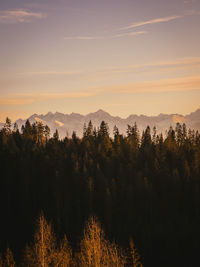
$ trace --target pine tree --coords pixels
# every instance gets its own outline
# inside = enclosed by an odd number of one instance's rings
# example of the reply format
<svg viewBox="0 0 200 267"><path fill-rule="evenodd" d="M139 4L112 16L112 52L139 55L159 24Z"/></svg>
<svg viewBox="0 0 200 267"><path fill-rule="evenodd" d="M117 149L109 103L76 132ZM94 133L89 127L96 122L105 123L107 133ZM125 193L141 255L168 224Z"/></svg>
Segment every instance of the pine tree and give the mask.
<svg viewBox="0 0 200 267"><path fill-rule="evenodd" d="M7 116L6 121L4 125L4 129L6 133L6 134L10 134L11 132L11 121Z"/></svg>
<svg viewBox="0 0 200 267"><path fill-rule="evenodd" d="M46 143L47 142L50 136L50 127L49 129L48 125L45 125L44 130L44 135L46 139Z"/></svg>
<svg viewBox="0 0 200 267"><path fill-rule="evenodd" d="M109 129L107 123L104 122L106 121L102 121L100 125L99 131L98 132L98 136L101 137L108 137L109 135Z"/></svg>
<svg viewBox="0 0 200 267"><path fill-rule="evenodd" d="M55 132L53 135L53 139L56 141L60 140L59 139L59 134L57 128Z"/></svg>
<svg viewBox="0 0 200 267"><path fill-rule="evenodd" d="M32 126L29 120L27 120L24 127L22 127L22 134L27 138L31 138L33 133L32 128Z"/></svg>
<svg viewBox="0 0 200 267"><path fill-rule="evenodd" d="M37 141L38 143L42 143L43 142L44 128L43 124L40 120L38 123L37 121Z"/></svg>

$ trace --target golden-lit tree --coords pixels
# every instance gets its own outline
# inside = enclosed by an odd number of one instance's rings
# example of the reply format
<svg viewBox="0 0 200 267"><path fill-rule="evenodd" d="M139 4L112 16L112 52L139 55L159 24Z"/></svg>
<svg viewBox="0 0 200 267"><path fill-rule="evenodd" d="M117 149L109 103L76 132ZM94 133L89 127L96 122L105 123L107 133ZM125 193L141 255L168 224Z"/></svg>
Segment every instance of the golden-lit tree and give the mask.
<svg viewBox="0 0 200 267"><path fill-rule="evenodd" d="M120 248L114 243L107 242L107 250L106 265L104 266L109 266L122 267L126 265L127 260L124 253L122 249Z"/></svg>
<svg viewBox="0 0 200 267"><path fill-rule="evenodd" d="M55 236L52 230L51 224L48 224L43 214L37 220L36 233L35 231L34 238L34 242L30 248L27 244L25 249L23 266L32 267L47 267L51 266L55 252L55 247L56 243L55 240Z"/></svg>
<svg viewBox="0 0 200 267"><path fill-rule="evenodd" d="M84 236L82 242L81 240L80 249L80 253L78 257L79 262L79 266L97 267L102 266L102 267L111 266L121 267L125 265L126 262L125 257L120 249L113 243L111 243L105 239L105 235L103 230L100 224L96 218L92 216L88 221L86 224L84 231Z"/></svg>
<svg viewBox="0 0 200 267"><path fill-rule="evenodd" d="M36 231L34 237L34 258L37 265L42 267L46 267L50 266L53 257L55 252L55 236L52 230L52 227L50 223L49 225L43 215L41 215L38 220L37 230Z"/></svg>
<svg viewBox="0 0 200 267"><path fill-rule="evenodd" d="M104 233L99 224L99 223L95 217L91 217L86 224L84 231L84 237L80 244L81 248L81 249L79 257L79 262L84 266L89 266L87 267L94 266L100 266L104 247Z"/></svg>
<svg viewBox="0 0 200 267"><path fill-rule="evenodd" d="M24 251L24 255L22 265L24 267L34 267L35 265L33 249L27 244L26 245Z"/></svg>
<svg viewBox="0 0 200 267"><path fill-rule="evenodd" d="M133 266L134 267L141 267L143 266L140 260L141 257L140 256L138 252L132 239L130 241L130 250L131 258Z"/></svg>
<svg viewBox="0 0 200 267"><path fill-rule="evenodd" d="M3 265L5 267L15 267L16 265L12 251L11 252L10 248L7 248L6 250L5 257Z"/></svg>
<svg viewBox="0 0 200 267"><path fill-rule="evenodd" d="M68 267L73 265L72 255L72 251L70 247L66 236L64 236L63 240L62 240L58 249L54 252L53 257L53 266L56 267Z"/></svg>
<svg viewBox="0 0 200 267"><path fill-rule="evenodd" d="M66 267L71 266L72 260L72 253L68 241L66 237L60 243L59 247L57 247L56 242L56 238L52 228L51 224L48 224L43 214L37 219L37 226L36 231L34 237L34 244L30 247L27 245L25 249L23 266L30 267L51 267L49 266L58 267Z"/></svg>
<svg viewBox="0 0 200 267"><path fill-rule="evenodd" d="M136 249L132 239L130 242L130 252L125 254L123 250L116 244L106 240L104 231L96 217L90 217L85 226L83 239L80 244L80 251L74 259L72 255L72 250L65 235L63 239L57 247L56 238L51 225L47 223L47 222L43 214L37 219L37 226L32 246L26 245L24 252L24 260L21 266L26 267L73 267L108 267L112 266L117 267L131 266L136 267L142 267L140 260L140 256ZM16 267L16 266L12 252L9 248L6 251L4 259L0 253L0 267ZM127 257L128 253L131 258Z"/></svg>

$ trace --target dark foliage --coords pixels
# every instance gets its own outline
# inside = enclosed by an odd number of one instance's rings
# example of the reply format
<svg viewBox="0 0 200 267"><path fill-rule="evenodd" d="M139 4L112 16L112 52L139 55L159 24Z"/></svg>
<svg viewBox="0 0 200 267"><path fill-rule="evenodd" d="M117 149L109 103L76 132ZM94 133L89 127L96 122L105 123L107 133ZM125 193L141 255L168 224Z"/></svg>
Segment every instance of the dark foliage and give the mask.
<svg viewBox="0 0 200 267"><path fill-rule="evenodd" d="M46 217L52 221L55 227L55 231L61 236L66 234L74 250L81 239L81 235L85 220L92 214L97 215L102 223L109 239L116 242L125 247L129 244L130 239L133 238L142 256L145 266L198 266L194 263L199 260L200 220L200 136L198 132L187 130L185 125L177 124L176 129L170 128L165 137L157 135L155 127L151 135L151 130L148 126L140 138L136 123L133 127L128 124L127 136L122 136L115 126L114 131L114 138L110 138L107 124L103 121L98 130L94 129L91 122L84 129L83 138L78 138L74 132L72 138L67 137L63 140L59 140L58 132L54 133L53 138L49 137L49 128L39 123L32 125L27 121L21 132L17 128L17 124L11 131L11 122L7 120L4 127L0 132L0 205L1 215L0 240L1 252L10 246L19 261L21 251L32 238L34 230L34 219L43 210Z"/></svg>

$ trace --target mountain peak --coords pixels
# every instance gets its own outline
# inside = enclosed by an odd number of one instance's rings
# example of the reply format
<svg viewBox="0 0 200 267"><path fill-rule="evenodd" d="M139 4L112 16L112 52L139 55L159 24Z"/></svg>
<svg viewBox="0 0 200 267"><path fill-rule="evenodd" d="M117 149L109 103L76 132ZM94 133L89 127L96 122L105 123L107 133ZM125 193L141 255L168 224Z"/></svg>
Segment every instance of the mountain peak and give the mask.
<svg viewBox="0 0 200 267"><path fill-rule="evenodd" d="M46 115L46 116L50 115L54 115L53 114L52 112L48 112Z"/></svg>
<svg viewBox="0 0 200 267"><path fill-rule="evenodd" d="M35 113L28 118L25 120L34 120L36 116L37 118L39 115Z"/></svg>
<svg viewBox="0 0 200 267"><path fill-rule="evenodd" d="M97 110L96 112L92 112L86 115L86 117L93 117L91 118L95 117L99 117L97 118L102 117L106 117L111 116L109 113L101 109Z"/></svg>
<svg viewBox="0 0 200 267"><path fill-rule="evenodd" d="M65 115L63 113L59 112L58 113L56 110L55 115Z"/></svg>
<svg viewBox="0 0 200 267"><path fill-rule="evenodd" d="M95 112L93 113L98 114L106 114L104 113L109 114L107 112L101 109L100 109Z"/></svg>

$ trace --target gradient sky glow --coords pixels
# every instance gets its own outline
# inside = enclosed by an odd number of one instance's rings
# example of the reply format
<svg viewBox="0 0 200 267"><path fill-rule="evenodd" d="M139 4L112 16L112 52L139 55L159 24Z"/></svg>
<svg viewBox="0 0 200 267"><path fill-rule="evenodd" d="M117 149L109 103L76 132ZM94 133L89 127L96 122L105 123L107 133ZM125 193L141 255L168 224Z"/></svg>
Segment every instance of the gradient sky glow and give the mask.
<svg viewBox="0 0 200 267"><path fill-rule="evenodd" d="M137 114L156 115L160 113L179 113L186 114L200 108L200 0L79 0L0 0L0 121L4 121L7 115L13 120L20 117L25 118L34 113L43 114L49 111L68 113L74 112L85 114L95 111L100 108L105 110L114 115L125 117L131 114Z"/></svg>

